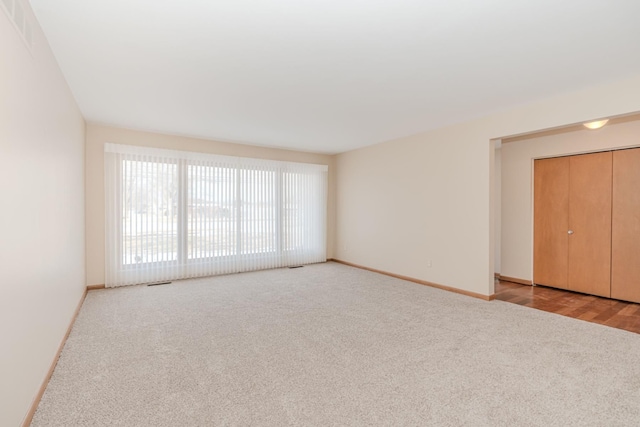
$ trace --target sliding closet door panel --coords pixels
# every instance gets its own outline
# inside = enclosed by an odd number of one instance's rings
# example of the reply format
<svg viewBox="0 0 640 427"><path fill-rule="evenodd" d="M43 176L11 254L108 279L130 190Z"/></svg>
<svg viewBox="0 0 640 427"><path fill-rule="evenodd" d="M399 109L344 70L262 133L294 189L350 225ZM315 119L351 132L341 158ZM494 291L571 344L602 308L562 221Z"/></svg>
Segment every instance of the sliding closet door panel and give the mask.
<svg viewBox="0 0 640 427"><path fill-rule="evenodd" d="M570 157L569 226L569 265L568 284L570 290L602 296L610 297L611 269L611 198L612 176L612 152L604 152Z"/></svg>
<svg viewBox="0 0 640 427"><path fill-rule="evenodd" d="M613 154L613 197L612 250L612 272L611 297L629 301L640 302L640 148L627 150L617 151Z"/></svg>
<svg viewBox="0 0 640 427"><path fill-rule="evenodd" d="M569 189L569 157L535 160L534 165L534 283L565 289L567 288L568 260L568 211Z"/></svg>

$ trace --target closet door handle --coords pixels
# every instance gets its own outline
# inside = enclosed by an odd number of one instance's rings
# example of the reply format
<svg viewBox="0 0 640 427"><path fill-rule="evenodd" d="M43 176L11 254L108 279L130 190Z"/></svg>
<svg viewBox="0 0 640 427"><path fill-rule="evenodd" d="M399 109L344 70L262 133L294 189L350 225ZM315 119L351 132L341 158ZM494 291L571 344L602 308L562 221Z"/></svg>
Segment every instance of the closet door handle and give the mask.
<svg viewBox="0 0 640 427"><path fill-rule="evenodd" d="M572 230L568 230L568 234L571 235L575 232Z"/></svg>

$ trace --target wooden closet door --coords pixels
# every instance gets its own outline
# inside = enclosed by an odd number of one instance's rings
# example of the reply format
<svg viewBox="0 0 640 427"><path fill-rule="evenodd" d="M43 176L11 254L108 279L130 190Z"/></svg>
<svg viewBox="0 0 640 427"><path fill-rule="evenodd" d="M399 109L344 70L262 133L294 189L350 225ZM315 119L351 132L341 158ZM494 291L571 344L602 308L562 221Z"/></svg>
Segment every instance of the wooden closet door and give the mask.
<svg viewBox="0 0 640 427"><path fill-rule="evenodd" d="M569 236L568 289L575 291L602 296L610 297L611 287L611 218L612 152L599 153L571 156L569 166L570 171L569 198L569 228L572 232Z"/></svg>
<svg viewBox="0 0 640 427"><path fill-rule="evenodd" d="M640 148L613 152L613 177L612 268L611 298L640 302Z"/></svg>
<svg viewBox="0 0 640 427"><path fill-rule="evenodd" d="M558 288L567 289L568 261L568 233L569 173L569 158L565 157L534 160L534 283Z"/></svg>

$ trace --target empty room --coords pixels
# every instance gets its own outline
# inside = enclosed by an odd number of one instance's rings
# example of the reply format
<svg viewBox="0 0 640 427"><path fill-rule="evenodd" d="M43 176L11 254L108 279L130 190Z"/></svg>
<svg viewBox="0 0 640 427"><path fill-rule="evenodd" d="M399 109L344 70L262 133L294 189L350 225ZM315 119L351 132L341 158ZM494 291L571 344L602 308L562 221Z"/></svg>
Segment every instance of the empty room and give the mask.
<svg viewBox="0 0 640 427"><path fill-rule="evenodd" d="M0 426L324 426L328 425L495 426L636 426L640 424L640 71L640 2L629 0L400 1L187 0L0 0Z"/></svg>

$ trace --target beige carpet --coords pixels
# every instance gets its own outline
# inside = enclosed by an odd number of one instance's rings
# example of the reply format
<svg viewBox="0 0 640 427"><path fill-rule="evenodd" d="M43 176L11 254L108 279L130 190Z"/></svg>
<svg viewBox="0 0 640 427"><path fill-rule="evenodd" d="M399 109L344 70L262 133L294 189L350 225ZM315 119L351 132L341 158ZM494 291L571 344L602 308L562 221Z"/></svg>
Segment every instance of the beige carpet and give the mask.
<svg viewBox="0 0 640 427"><path fill-rule="evenodd" d="M90 292L86 300L33 421L33 426L327 426L331 425L448 426L640 426L640 335L501 302L487 302L332 263L184 281L157 287L138 286Z"/></svg>

